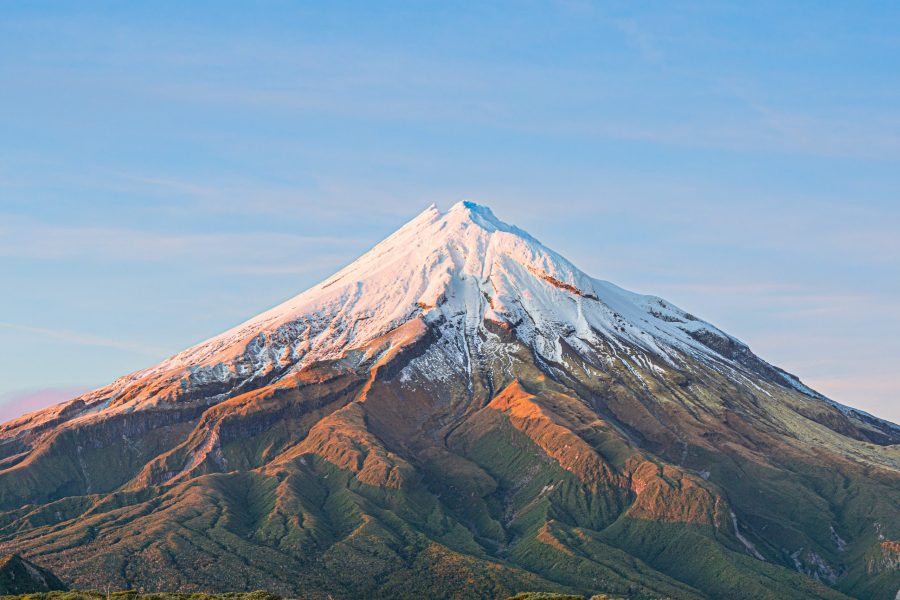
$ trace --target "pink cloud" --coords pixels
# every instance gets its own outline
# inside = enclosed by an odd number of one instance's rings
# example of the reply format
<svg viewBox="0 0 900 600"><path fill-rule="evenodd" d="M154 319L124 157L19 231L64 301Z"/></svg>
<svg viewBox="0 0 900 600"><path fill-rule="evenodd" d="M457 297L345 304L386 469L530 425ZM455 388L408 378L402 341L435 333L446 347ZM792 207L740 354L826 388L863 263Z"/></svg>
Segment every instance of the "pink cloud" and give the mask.
<svg viewBox="0 0 900 600"><path fill-rule="evenodd" d="M0 395L0 423L8 421L24 414L38 410L73 398L89 390L89 388L55 388L22 392L13 392Z"/></svg>

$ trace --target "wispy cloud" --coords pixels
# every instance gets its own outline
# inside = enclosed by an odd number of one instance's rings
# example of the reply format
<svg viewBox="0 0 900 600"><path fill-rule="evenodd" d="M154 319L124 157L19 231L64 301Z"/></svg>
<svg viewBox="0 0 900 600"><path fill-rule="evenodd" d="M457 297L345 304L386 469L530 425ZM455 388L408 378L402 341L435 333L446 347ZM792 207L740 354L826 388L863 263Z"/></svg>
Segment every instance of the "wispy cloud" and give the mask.
<svg viewBox="0 0 900 600"><path fill-rule="evenodd" d="M900 378L886 374L880 375L873 375L868 373L858 376L849 376L833 377L823 376L815 377L810 380L823 389L827 389L838 395L860 394L867 395L878 395L886 397L890 396L900 401Z"/></svg>
<svg viewBox="0 0 900 600"><path fill-rule="evenodd" d="M86 387L61 387L53 388L23 391L17 391L0 394L0 423L14 419L20 416L76 397L90 389Z"/></svg>
<svg viewBox="0 0 900 600"><path fill-rule="evenodd" d="M63 329L53 329L23 325L5 322L0 322L0 329L4 329L27 334L40 336L82 346L93 346L123 350L157 358L165 355L167 351L162 348L135 342L102 337Z"/></svg>
<svg viewBox="0 0 900 600"><path fill-rule="evenodd" d="M862 115L848 112L816 110L801 111L783 106L774 98L766 101L727 91L728 85L706 80L703 108L711 113L700 118L696 113L668 115L664 110L641 116L622 110L623 96L615 91L634 85L628 78L611 71L572 67L546 68L540 65L521 66L514 72L486 61L475 64L454 60L429 61L388 54L376 56L341 48L340 53L350 56L341 67L352 73L363 71L363 65L381 72L376 82L351 76L320 80L317 87L247 83L237 86L214 82L168 83L147 91L169 101L263 109L295 115L317 114L375 121L418 123L451 123L558 138L595 138L641 142L664 146L725 150L735 152L766 152L885 161L900 161L900 128L893 114L872 112ZM635 20L619 19L610 21L644 61L659 65L666 57L655 38ZM675 106L688 100L684 93L664 90L653 90ZM557 107L540 121L528 118L536 104ZM673 72L660 77L663 81L685 75ZM369 100L361 105L355 98L366 92ZM597 108L585 112L582 107L588 102ZM559 89L571 90L569 95L561 96L555 90ZM413 97L403 92L410 88L418 89ZM528 103L509 98L529 98Z"/></svg>
<svg viewBox="0 0 900 600"><path fill-rule="evenodd" d="M846 322L849 315L857 315L857 320L868 317L881 319L890 322L900 318L900 309L892 295L850 289L832 288L794 282L686 282L659 282L648 285L662 294L673 294L685 297L710 297L720 304L738 306L764 314L770 319L815 319L824 326L826 317L836 317Z"/></svg>
<svg viewBox="0 0 900 600"><path fill-rule="evenodd" d="M250 265L242 266L222 267L222 272L244 275L260 276L302 274L312 273L327 269L331 269L335 271L349 263L352 259L345 255L329 255L317 254L315 260L295 263Z"/></svg>
<svg viewBox="0 0 900 600"><path fill-rule="evenodd" d="M0 214L0 257L39 259L65 259L82 258L112 261L153 262L177 259L204 260L211 262L215 269L234 268L241 265L278 262L286 256L297 255L310 248L335 247L354 249L366 244L363 240L332 236L310 236L270 232L224 233L170 233L115 227L87 227L51 225L34 219Z"/></svg>
<svg viewBox="0 0 900 600"><path fill-rule="evenodd" d="M848 404L889 420L900 425L900 378L890 374L880 373L856 373L837 376L814 376L806 379L806 383L827 396L843 403Z"/></svg>
<svg viewBox="0 0 900 600"><path fill-rule="evenodd" d="M635 19L631 18L612 19L612 22L619 31L624 34L626 40L629 45L638 51L643 58L651 62L658 63L664 59L664 55L655 37Z"/></svg>
<svg viewBox="0 0 900 600"><path fill-rule="evenodd" d="M192 47L177 35L151 52L138 42L148 34L136 28L123 31L121 52L90 55L78 71L70 68L63 55L56 66L44 56L38 66L46 70L41 76L55 81L63 77L70 87L95 89L101 84L167 105L258 109L296 116L327 115L358 120L467 125L543 135L637 141L669 146L859 158L883 161L900 161L900 128L895 113L882 110L859 113L813 105L800 110L774 88L769 94L748 92L749 84L734 84L728 75L697 77L691 69L671 70L652 78L653 84L629 79L635 69L600 68L573 61L548 67L538 61L511 65L482 56L477 61L460 54L422 54L400 51L387 44L367 46L347 40L329 43L252 41L206 33L199 39L191 36ZM588 11L605 32L619 33L621 40L645 62L659 64L667 58L660 42L676 34L664 27L654 30L636 16L614 16L578 3L579 11ZM653 94L664 107L680 107L681 111L657 110L647 113L627 109L646 101L640 96ZM236 75L228 78L210 77L196 68L213 64ZM684 39L692 34L678 31L682 61L686 60ZM146 67L135 76L134 61ZM686 104L696 104L696 110L683 111ZM5 69L22 69L22 65L12 64ZM687 79L694 85L677 85ZM543 118L532 118L537 110Z"/></svg>
<svg viewBox="0 0 900 600"><path fill-rule="evenodd" d="M678 283L659 283L658 287L670 290L719 295L734 295L753 296L791 293L795 293L805 288L798 284L781 282L750 282L728 283L696 282L680 282Z"/></svg>
<svg viewBox="0 0 900 600"><path fill-rule="evenodd" d="M58 284L48 273L66 271L73 297L41 298L52 311L72 311L71 298L90 303L102 284L134 301L162 306L178 295L192 307L217 305L229 323L273 283L279 297L300 291L311 279L351 260L429 201L449 202L474 193L597 276L667 297L763 349L762 355L789 368L813 357L841 378L859 367L862 353L886 374L896 369L900 250L895 165L900 158L899 81L888 59L899 42L876 12L821 9L822 20L771 7L664 6L561 0L514 12L493 8L482 16L412 11L392 36L382 33L398 21L383 11L348 11L338 26L314 9L288 9L247 29L245 19L182 19L183 25L144 18L141 12L13 11L0 24L0 76L15 83L1 97L0 173L0 268L12 267L4 314L11 322L47 324L26 302ZM168 336L194 327L187 312L170 316ZM166 289L170 267L181 289L177 295ZM78 314L75 329L91 330L90 319Z"/></svg>

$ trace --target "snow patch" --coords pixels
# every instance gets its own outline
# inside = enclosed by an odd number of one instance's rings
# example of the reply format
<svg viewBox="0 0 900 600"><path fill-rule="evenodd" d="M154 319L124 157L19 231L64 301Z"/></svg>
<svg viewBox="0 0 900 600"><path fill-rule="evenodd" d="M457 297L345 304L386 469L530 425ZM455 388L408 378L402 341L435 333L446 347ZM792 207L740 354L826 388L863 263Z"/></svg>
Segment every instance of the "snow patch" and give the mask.
<svg viewBox="0 0 900 600"><path fill-rule="evenodd" d="M737 518L734 512L731 510L730 515L735 533L736 538L740 541L751 554L758 559L765 561L765 559L758 551L753 543L741 534L739 527Z"/></svg>

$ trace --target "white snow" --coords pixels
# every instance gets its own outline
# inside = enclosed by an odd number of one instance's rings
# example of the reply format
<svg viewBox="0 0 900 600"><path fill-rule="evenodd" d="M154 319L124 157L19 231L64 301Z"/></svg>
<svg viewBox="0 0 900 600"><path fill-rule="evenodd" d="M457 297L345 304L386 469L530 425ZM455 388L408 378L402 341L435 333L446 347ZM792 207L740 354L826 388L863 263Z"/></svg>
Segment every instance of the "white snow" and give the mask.
<svg viewBox="0 0 900 600"><path fill-rule="evenodd" d="M462 201L443 213L433 205L344 269L318 285L232 329L184 351L147 370L137 372L84 397L90 406L110 399L129 387L154 381L185 386L234 381L236 385L274 372L280 376L319 360L339 358L395 331L400 325L419 317L439 330L449 343L419 358L417 369L438 379L471 369L472 350L498 352L499 340L485 329L485 319L514 327L517 338L532 347L539 358L548 363L563 362L561 340L599 360L629 362L656 370L650 355L667 364L677 364L685 354L706 360L716 368L743 370L690 335L701 332L737 342L718 329L657 297L636 294L589 276L525 232L498 220L489 208ZM597 356L593 348L607 345L615 356ZM801 383L785 378L784 385L806 391ZM118 410L135 410L140 399L127 406L117 406Z"/></svg>
<svg viewBox="0 0 900 600"><path fill-rule="evenodd" d="M576 348L601 336L623 347L637 348L671 363L684 351L696 356L719 356L688 334L703 330L725 338L726 334L661 299L630 293L608 282L593 279L522 230L503 223L487 208L463 201L443 214L433 205L346 268L315 287L225 333L173 357L142 375L189 368L192 381L226 381L243 375L242 371L257 373L290 361L296 368L321 359L338 358L349 349L363 346L422 313L429 322L460 323L462 334L474 334L486 318L515 325L518 336L546 360L562 361L560 339L568 339Z"/></svg>
<svg viewBox="0 0 900 600"><path fill-rule="evenodd" d="M744 536L740 531L736 515L732 510L730 514L736 537L755 558L765 561L765 559L758 551L753 543ZM797 560L795 557L795 563Z"/></svg>

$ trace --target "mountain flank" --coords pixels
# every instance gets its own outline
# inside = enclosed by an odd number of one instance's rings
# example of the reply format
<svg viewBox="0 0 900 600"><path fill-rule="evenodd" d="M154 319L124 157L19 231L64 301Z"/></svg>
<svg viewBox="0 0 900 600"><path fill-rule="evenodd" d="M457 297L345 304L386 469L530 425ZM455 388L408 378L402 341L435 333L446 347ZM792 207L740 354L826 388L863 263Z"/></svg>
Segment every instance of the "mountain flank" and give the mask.
<svg viewBox="0 0 900 600"><path fill-rule="evenodd" d="M11 554L0 557L0 595L14 595L67 590L65 584L49 571L15 554Z"/></svg>
<svg viewBox="0 0 900 600"><path fill-rule="evenodd" d="M265 589L290 598L499 598L525 590L589 596L599 592L633 599L897 599L900 577L900 427L824 397L794 376L760 358L742 341L662 298L634 293L590 276L522 230L503 222L484 206L461 202L445 212L430 207L340 272L286 302L169 359L57 406L0 425L0 550L37 558L77 588L157 589L188 593Z"/></svg>

